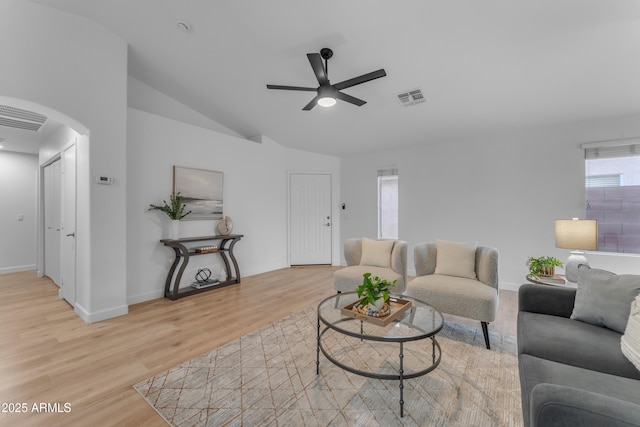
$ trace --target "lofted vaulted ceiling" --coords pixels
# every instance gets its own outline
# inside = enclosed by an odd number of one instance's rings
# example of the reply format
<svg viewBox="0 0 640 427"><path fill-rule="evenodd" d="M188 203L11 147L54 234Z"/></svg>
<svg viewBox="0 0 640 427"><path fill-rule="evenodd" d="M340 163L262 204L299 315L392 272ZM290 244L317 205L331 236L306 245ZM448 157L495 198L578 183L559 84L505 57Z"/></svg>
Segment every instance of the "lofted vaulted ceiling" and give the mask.
<svg viewBox="0 0 640 427"><path fill-rule="evenodd" d="M128 74L247 138L263 135L288 147L341 156L458 138L523 127L542 126L640 113L640 1L636 0L360 0L311 2L296 0L32 0L96 21L129 43ZM305 54L327 47L335 53L328 66L332 84L384 67L388 76L343 91L368 102L361 108L341 101L333 107L301 111L315 93L267 90L266 85L318 86ZM402 107L396 95L420 87L426 101L410 107ZM176 23L181 20L189 24L191 31L183 32Z"/></svg>

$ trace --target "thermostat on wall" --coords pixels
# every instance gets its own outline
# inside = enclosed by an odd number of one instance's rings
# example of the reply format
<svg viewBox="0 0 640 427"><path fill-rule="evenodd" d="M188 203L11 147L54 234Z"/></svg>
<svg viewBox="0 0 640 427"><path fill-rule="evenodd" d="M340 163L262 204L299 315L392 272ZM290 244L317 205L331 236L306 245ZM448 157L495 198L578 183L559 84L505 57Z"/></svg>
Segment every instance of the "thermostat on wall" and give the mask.
<svg viewBox="0 0 640 427"><path fill-rule="evenodd" d="M113 177L101 176L96 176L95 179L96 183L108 185L113 184L114 180L114 178Z"/></svg>

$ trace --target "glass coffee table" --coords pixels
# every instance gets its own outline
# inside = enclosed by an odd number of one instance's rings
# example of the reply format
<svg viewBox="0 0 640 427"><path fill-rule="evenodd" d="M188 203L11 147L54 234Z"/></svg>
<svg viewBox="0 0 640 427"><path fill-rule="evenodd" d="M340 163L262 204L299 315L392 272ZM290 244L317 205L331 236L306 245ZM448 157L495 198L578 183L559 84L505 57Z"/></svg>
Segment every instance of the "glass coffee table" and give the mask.
<svg viewBox="0 0 640 427"><path fill-rule="evenodd" d="M396 318L385 325L378 325L360 317L352 317L343 313L342 308L353 303L359 299L355 292L337 294L321 301L317 309L317 349L316 374L320 373L320 352L335 365L349 372L370 378L388 380L399 380L400 406L400 416L403 417L404 393L404 380L425 375L433 370L439 365L441 357L441 349L435 335L442 329L444 321L440 312L424 302L411 297L391 295L392 301L410 301L410 307Z"/></svg>

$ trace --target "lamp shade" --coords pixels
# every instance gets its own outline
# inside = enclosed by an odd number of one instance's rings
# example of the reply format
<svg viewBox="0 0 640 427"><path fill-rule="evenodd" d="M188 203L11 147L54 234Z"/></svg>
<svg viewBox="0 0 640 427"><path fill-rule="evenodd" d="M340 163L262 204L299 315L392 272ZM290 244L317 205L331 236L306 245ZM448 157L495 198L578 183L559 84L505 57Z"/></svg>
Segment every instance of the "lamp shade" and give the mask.
<svg viewBox="0 0 640 427"><path fill-rule="evenodd" d="M323 107L330 107L336 104L336 99L331 97L325 97L318 99L317 104Z"/></svg>
<svg viewBox="0 0 640 427"><path fill-rule="evenodd" d="M559 248L578 250L596 250L598 241L598 231L597 220L588 220L571 219L567 220L555 220L555 246Z"/></svg>

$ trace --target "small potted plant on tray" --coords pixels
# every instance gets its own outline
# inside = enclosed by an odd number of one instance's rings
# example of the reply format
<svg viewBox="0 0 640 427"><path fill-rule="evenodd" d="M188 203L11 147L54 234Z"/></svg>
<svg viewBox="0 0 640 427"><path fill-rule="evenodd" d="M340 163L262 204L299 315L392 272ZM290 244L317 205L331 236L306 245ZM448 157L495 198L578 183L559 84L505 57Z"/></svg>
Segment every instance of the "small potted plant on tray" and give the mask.
<svg viewBox="0 0 640 427"><path fill-rule="evenodd" d="M387 316L390 312L388 302L390 291L395 285L397 280L390 282L376 276L372 277L371 273L363 273L363 283L356 288L357 295L363 299L353 308L362 314L377 317Z"/></svg>
<svg viewBox="0 0 640 427"><path fill-rule="evenodd" d="M563 263L555 257L549 256L536 258L530 257L525 264L529 266L529 275L537 277L550 277L554 276L555 272L554 267L562 267Z"/></svg>

